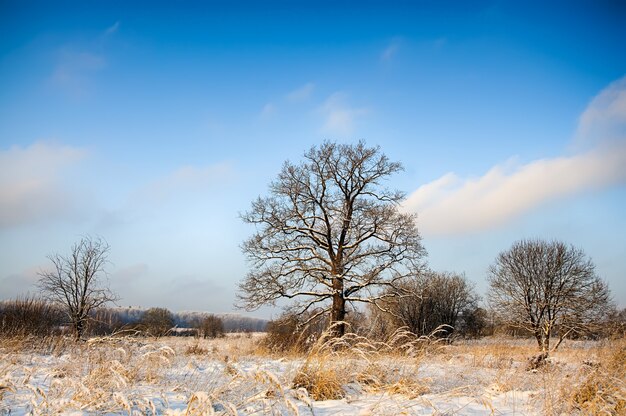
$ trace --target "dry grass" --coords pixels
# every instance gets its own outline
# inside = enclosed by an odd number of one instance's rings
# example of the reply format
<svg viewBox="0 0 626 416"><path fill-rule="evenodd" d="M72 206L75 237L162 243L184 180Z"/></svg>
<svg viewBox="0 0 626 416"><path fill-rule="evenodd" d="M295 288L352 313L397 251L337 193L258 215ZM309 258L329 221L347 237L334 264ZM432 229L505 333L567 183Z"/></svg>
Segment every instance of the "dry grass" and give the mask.
<svg viewBox="0 0 626 416"><path fill-rule="evenodd" d="M301 414L316 405L313 401L343 398L349 402L367 395L394 397L394 413L417 414L410 409L418 403L442 414L464 414L463 406L454 411L437 408L435 402L470 398L484 409L495 409L494 400L508 394L510 398L528 391L519 401L536 403L535 407L524 407L521 413L547 414L626 414L626 341L586 343L567 342L554 354L550 364L536 372L525 371L525 362L536 353L536 347L530 340L488 339L477 342L459 342L448 345L400 331L384 342L373 342L351 333L342 338L318 341L309 353L279 359L258 355L258 336L230 336L218 340L163 338L158 340L128 337L96 338L80 343L61 338L0 338L0 414L9 412L18 402L33 414L55 414L73 412L147 414Z"/></svg>
<svg viewBox="0 0 626 416"><path fill-rule="evenodd" d="M133 337L117 337L95 338L78 343L60 338L38 339L24 338L0 339L0 415L13 410L17 398L21 397L20 408L26 407L25 411L32 414L55 414L79 411L94 413L167 414L237 414L237 409L295 409L291 392L287 395L282 386L288 382L257 366L250 368L244 367L255 348L256 338L246 335L239 335L216 340L193 340L177 338L148 339Z"/></svg>
<svg viewBox="0 0 626 416"><path fill-rule="evenodd" d="M314 344L293 380L294 388L304 388L314 400L338 399L345 397L344 385L356 384L368 392L385 392L391 394L400 394L410 398L414 398L429 391L424 381L418 378L418 369L421 361L428 351L437 351L438 343L434 337L418 337L401 328L393 334L384 342L373 342L357 334L349 333L340 338L329 338L329 332L325 334Z"/></svg>
<svg viewBox="0 0 626 416"><path fill-rule="evenodd" d="M568 341L552 354L546 366L534 371L526 371L526 364L529 359L537 354L537 345L531 340L506 339L500 338L473 343L469 342L444 348L444 356L449 357L449 361L469 362L474 369L495 369L493 381L489 389L495 392L503 392L527 389L537 391L534 397L541 398L542 407L541 414L548 415L578 414L589 415L626 415L626 339L621 339L598 342L582 341Z"/></svg>
<svg viewBox="0 0 626 416"><path fill-rule="evenodd" d="M599 362L585 361L580 371L582 380L572 392L568 393L564 389L563 394L572 406L586 414L609 414L622 415L626 414L626 341L622 340L613 344L612 348L603 351Z"/></svg>
<svg viewBox="0 0 626 416"><path fill-rule="evenodd" d="M197 355L202 356L207 355L209 354L209 350L205 347L201 346L199 342L195 342L195 343L188 345L185 350L185 354L188 355Z"/></svg>

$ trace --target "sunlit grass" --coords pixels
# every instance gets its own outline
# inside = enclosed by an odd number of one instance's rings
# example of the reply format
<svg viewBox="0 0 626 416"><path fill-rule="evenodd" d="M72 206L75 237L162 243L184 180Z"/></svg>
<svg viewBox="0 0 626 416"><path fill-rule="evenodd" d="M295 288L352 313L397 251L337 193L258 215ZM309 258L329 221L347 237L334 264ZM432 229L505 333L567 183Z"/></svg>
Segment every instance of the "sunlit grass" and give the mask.
<svg viewBox="0 0 626 416"><path fill-rule="evenodd" d="M260 335L233 334L221 339L112 337L95 338L79 343L60 337L38 338L3 338L0 342L0 412L16 412L18 408L33 414L56 414L68 412L151 414L309 414L325 400L342 400L336 403L365 405L368 397L378 397L381 403L392 400L395 410L417 415L420 408L433 412L464 414L467 405L479 406L487 415L504 405L526 414L625 414L626 345L624 340L596 342L565 342L544 368L531 372L525 369L527 360L536 353L536 346L529 340L495 338L446 344L433 337L418 337L399 331L383 342L374 342L352 333L340 339L321 338L307 353L291 354L286 358L264 354L259 347ZM451 411L439 407L456 401L460 404ZM382 414L383 404L371 414Z"/></svg>

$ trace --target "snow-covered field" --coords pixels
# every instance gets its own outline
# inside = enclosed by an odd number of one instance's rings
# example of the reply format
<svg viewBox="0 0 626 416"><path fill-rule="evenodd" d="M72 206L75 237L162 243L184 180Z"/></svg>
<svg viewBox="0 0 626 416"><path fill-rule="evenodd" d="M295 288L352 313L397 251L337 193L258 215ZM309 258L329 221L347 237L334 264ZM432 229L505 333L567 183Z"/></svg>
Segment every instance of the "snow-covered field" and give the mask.
<svg viewBox="0 0 626 416"><path fill-rule="evenodd" d="M536 372L526 371L527 358L537 352L531 340L492 339L431 346L423 351L408 353L371 351L366 348L355 348L344 351L320 351L310 355L270 356L260 353L257 344L259 336L233 334L223 339L209 340L182 338L115 338L93 339L78 344L67 340L0 340L0 415L55 414L126 414L203 415L207 414L346 415L514 415L590 413L604 406L620 413L619 398L625 397L623 373L624 342L567 342L554 354L551 364ZM579 394L591 380L596 386L606 379L612 394L588 393L589 400ZM618 360L617 371L611 360Z"/></svg>

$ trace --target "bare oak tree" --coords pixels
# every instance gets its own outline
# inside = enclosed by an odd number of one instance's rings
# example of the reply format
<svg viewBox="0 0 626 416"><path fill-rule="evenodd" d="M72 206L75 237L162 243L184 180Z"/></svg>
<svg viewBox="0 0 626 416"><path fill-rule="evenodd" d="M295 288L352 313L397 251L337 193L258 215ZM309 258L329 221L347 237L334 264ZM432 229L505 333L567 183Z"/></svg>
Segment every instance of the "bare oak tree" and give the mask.
<svg viewBox="0 0 626 416"><path fill-rule="evenodd" d="M523 240L515 243L508 251L500 253L489 271L489 300L496 313L507 323L530 332L536 338L541 352L547 356L550 352L550 337L558 335L559 340L552 350L557 349L563 339L574 332L578 332L600 321L610 308L610 294L607 284L595 274L595 267L591 260L587 258L582 250L558 241L548 242L541 240Z"/></svg>
<svg viewBox="0 0 626 416"><path fill-rule="evenodd" d="M91 239L88 235L73 245L70 256L55 254L47 256L53 265L52 270L39 272L39 287L47 299L63 306L78 340L82 336L91 312L97 308L118 298L104 284L105 268L110 247L102 238Z"/></svg>
<svg viewBox="0 0 626 416"><path fill-rule="evenodd" d="M300 313L311 313L310 320L330 312L329 322L335 329L335 335L341 336L345 330L343 324L348 304L358 302L377 304L394 293L380 289L394 286L405 277L413 275L422 267L422 260L425 254L417 228L415 215L399 212L399 204L405 196L400 192L389 190L383 185L386 178L402 169L400 163L392 162L377 147L369 148L362 142L352 145L326 142L318 147L313 147L304 154L304 159L300 164L285 163L277 178L270 186L270 195L253 201L251 210L242 215L243 221L256 225L256 233L243 244L242 249L251 263L251 270L240 284L239 300L241 306L254 310L264 304L274 304L284 298L293 300L293 309Z"/></svg>

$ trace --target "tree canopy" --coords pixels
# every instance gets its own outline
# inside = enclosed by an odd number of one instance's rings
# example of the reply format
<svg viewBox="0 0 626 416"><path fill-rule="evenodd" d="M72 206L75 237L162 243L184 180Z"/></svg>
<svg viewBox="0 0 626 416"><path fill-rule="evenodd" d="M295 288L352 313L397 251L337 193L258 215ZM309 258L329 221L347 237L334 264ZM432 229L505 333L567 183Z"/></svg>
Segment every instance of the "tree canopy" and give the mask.
<svg viewBox="0 0 626 416"><path fill-rule="evenodd" d="M611 307L610 294L607 284L596 275L594 264L582 250L559 241L523 240L515 243L510 249L499 254L494 264L490 267L489 276L490 289L489 300L493 308L506 323L520 327L534 335L542 352L546 354L550 353L550 337L558 334L559 340L554 350L564 338L573 332L579 332L600 321Z"/></svg>
<svg viewBox="0 0 626 416"><path fill-rule="evenodd" d="M117 300L117 296L109 290L105 280L106 274L107 257L110 247L103 239L86 236L72 247L70 255L53 254L48 256L53 265L52 269L39 272L39 287L48 300L63 305L77 338L81 337L84 331L91 312L107 303Z"/></svg>
<svg viewBox="0 0 626 416"><path fill-rule="evenodd" d="M240 285L239 299L243 307L254 309L266 304L274 304L280 299L291 299L293 308L300 312L313 312L312 319L330 311L330 322L337 327L339 336L344 331L343 324L348 304L361 302L377 304L395 292L379 290L396 286L399 281L418 272L422 267L425 253L417 227L415 214L400 212L399 203L405 198L403 193L385 188L385 180L402 169L400 163L390 161L378 147L367 147L363 141L354 145L326 142L307 151L300 163L285 162L276 180L270 184L268 196L260 197L252 203L251 210L242 215L243 221L256 225L256 232L241 246L250 263L250 271Z"/></svg>

